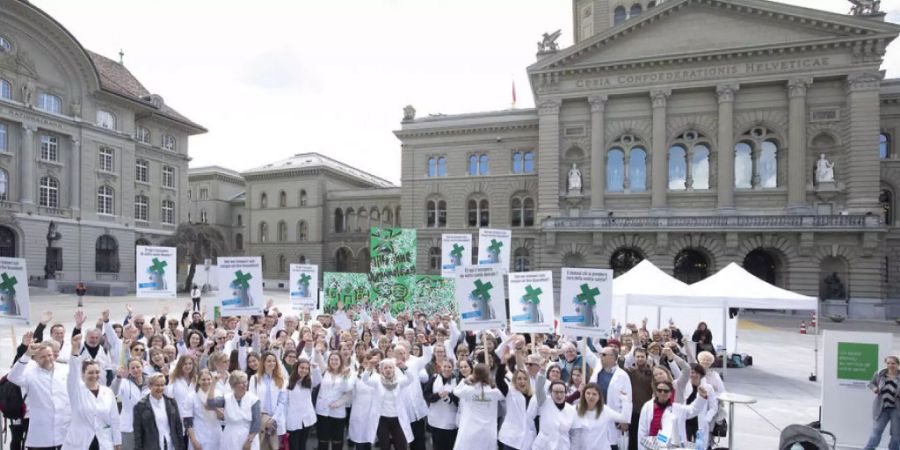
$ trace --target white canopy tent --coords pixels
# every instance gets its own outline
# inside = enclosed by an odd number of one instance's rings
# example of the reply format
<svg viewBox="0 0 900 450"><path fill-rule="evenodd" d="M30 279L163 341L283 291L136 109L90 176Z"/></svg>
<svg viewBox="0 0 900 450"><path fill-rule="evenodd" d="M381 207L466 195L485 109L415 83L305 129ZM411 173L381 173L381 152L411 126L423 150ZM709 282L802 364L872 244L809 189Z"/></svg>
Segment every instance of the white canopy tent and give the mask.
<svg viewBox="0 0 900 450"><path fill-rule="evenodd" d="M818 306L818 300L814 297L803 295L769 284L750 273L737 264L732 262L715 274L689 286L689 295L699 298L706 298L720 300L729 308L767 309L772 310L816 310Z"/></svg>

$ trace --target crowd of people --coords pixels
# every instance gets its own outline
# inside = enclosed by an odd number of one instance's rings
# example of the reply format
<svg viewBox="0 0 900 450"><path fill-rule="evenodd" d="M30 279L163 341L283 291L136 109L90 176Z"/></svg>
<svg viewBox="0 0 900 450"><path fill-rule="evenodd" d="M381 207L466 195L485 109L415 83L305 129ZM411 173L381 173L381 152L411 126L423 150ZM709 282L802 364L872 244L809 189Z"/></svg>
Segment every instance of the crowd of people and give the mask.
<svg viewBox="0 0 900 450"><path fill-rule="evenodd" d="M701 440L705 443L724 416L717 399L726 389L715 368L711 333L702 322L688 338L673 324L658 330L628 323L607 340L551 334L510 334L503 329L463 332L451 314L390 313L354 309L313 317L307 312L281 311L270 301L261 316L208 318L190 302L178 318L166 310L153 317L133 313L130 305L117 322L108 310L91 319L80 309L74 314L75 329L67 330L46 311L35 329L24 334L6 381L17 386L26 406L24 419L12 421L12 449L114 450L233 450L372 449L424 450L429 439L435 450L466 449L560 450L575 449L652 450L660 434L676 445Z"/></svg>

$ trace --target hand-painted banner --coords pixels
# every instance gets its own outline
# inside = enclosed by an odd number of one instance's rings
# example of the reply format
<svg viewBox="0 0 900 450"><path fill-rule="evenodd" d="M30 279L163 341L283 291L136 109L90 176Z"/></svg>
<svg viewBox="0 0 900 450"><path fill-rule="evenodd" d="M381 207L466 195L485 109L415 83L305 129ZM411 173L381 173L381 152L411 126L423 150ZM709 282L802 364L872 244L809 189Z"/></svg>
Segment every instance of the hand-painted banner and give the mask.
<svg viewBox="0 0 900 450"><path fill-rule="evenodd" d="M172 247L136 246L136 296L142 298L175 298L177 285L176 275L177 269L176 248Z"/></svg>
<svg viewBox="0 0 900 450"><path fill-rule="evenodd" d="M312 310L316 308L317 303L318 283L318 265L290 264L290 270L289 281L290 285L289 292L291 305L295 311L302 311L308 309Z"/></svg>
<svg viewBox="0 0 900 450"><path fill-rule="evenodd" d="M409 312L423 312L429 317L435 314L442 314L455 313L457 309L455 294L455 284L453 278L445 278L439 275L416 275L413 288L412 301L409 308Z"/></svg>
<svg viewBox="0 0 900 450"><path fill-rule="evenodd" d="M479 246L478 261L479 265L485 265L498 264L502 273L506 274L509 270L510 260L511 230L491 229L480 228L479 233Z"/></svg>
<svg viewBox="0 0 900 450"><path fill-rule="evenodd" d="M611 330L613 273L610 269L562 268L560 308L560 333L569 335L602 338L608 338Z"/></svg>
<svg viewBox="0 0 900 450"><path fill-rule="evenodd" d="M218 257L219 295L221 302L221 316L256 315L262 314L262 308L265 303L263 296L261 257Z"/></svg>
<svg viewBox="0 0 900 450"><path fill-rule="evenodd" d="M457 268L457 276L455 280L455 293L460 317L461 329L467 331L473 331L497 328L503 328L506 323L506 313L505 292L502 273L497 266L463 266Z"/></svg>
<svg viewBox="0 0 900 450"><path fill-rule="evenodd" d="M29 324L30 302L27 271L25 259L0 257L0 323L13 325L18 324Z"/></svg>
<svg viewBox="0 0 900 450"><path fill-rule="evenodd" d="M552 332L555 318L552 273L551 271L542 271L538 272L513 272L508 275L511 332L520 333L539 333Z"/></svg>
<svg viewBox="0 0 900 450"><path fill-rule="evenodd" d="M369 280L372 291L373 302L369 307L381 309L387 304L393 314L407 309L412 300L412 287L416 266L416 229L386 228L371 227L370 232L370 267Z"/></svg>
<svg viewBox="0 0 900 450"><path fill-rule="evenodd" d="M472 255L472 238L471 234L442 234L442 241L441 262L442 276L451 278L455 276L455 271L457 266L467 266L471 265Z"/></svg>
<svg viewBox="0 0 900 450"><path fill-rule="evenodd" d="M330 314L340 308L347 310L358 305L362 307L368 307L371 293L368 274L362 273L345 273L325 272L323 280L323 300L321 308L323 313Z"/></svg>

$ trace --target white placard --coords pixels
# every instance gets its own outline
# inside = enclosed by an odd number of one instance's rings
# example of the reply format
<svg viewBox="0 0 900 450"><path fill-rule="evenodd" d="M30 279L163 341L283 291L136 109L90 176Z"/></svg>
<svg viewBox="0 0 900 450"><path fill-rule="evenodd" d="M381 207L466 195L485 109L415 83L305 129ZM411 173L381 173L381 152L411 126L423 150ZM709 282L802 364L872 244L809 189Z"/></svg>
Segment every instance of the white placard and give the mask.
<svg viewBox="0 0 900 450"><path fill-rule="evenodd" d="M264 303L262 282L261 263L261 257L218 257L217 269L219 280L219 299L222 305L221 312L222 316L254 315L261 315Z"/></svg>
<svg viewBox="0 0 900 450"><path fill-rule="evenodd" d="M478 261L479 265L494 265L499 264L501 271L505 274L509 271L510 261L511 231L499 229L489 229L481 228L479 231L479 246Z"/></svg>
<svg viewBox="0 0 900 450"><path fill-rule="evenodd" d="M824 356L822 375L822 393L821 428L840 436L838 448L863 448L872 429L872 405L876 395L865 386L878 370L884 368L884 359L893 353L893 341L891 333L846 332L841 331L825 330L823 338ZM881 442L887 443L889 438L887 431Z"/></svg>
<svg viewBox="0 0 900 450"><path fill-rule="evenodd" d="M177 268L176 247L136 246L136 297L143 298L176 298L177 280Z"/></svg>
<svg viewBox="0 0 900 450"><path fill-rule="evenodd" d="M553 331L555 317L554 312L554 304L552 271L537 271L535 272L518 272L510 273L508 277L508 283L511 331L515 333L548 333Z"/></svg>
<svg viewBox="0 0 900 450"><path fill-rule="evenodd" d="M506 322L505 290L503 283L503 275L497 266L463 266L457 268L455 291L460 315L461 329L465 331L473 331L496 328L503 328Z"/></svg>
<svg viewBox="0 0 900 450"><path fill-rule="evenodd" d="M602 338L608 338L611 331L613 271L608 269L566 268L561 268L560 333L575 336Z"/></svg>
<svg viewBox="0 0 900 450"><path fill-rule="evenodd" d="M291 304L295 311L302 311L306 309L315 309L317 305L318 283L318 265L294 264L290 264L290 287L289 289Z"/></svg>
<svg viewBox="0 0 900 450"><path fill-rule="evenodd" d="M472 238L471 234L442 234L442 247L441 260L442 276L447 277L455 277L456 273L456 267L461 266L467 266L471 265L472 255Z"/></svg>
<svg viewBox="0 0 900 450"><path fill-rule="evenodd" d="M13 325L20 324L29 324L30 302L27 271L25 259L17 258L0 257L0 322Z"/></svg>

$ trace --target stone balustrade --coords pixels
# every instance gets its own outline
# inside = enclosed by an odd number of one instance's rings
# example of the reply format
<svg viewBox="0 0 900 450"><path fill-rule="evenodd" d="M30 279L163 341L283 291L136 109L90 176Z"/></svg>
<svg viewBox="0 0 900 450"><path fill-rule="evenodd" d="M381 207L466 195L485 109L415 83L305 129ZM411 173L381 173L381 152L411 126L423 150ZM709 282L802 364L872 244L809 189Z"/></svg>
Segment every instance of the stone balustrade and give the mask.
<svg viewBox="0 0 900 450"><path fill-rule="evenodd" d="M650 217L562 217L545 219L542 224L543 230L580 231L610 229L670 230L677 229L691 230L704 229L710 230L723 229L773 230L798 229L810 230L827 229L850 230L884 228L880 217L875 215L841 215L799 216L773 215L771 216L704 216Z"/></svg>

